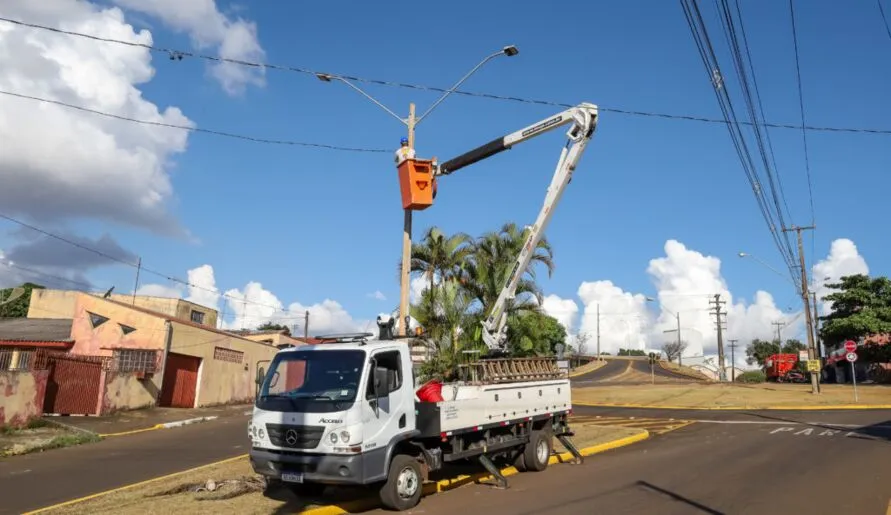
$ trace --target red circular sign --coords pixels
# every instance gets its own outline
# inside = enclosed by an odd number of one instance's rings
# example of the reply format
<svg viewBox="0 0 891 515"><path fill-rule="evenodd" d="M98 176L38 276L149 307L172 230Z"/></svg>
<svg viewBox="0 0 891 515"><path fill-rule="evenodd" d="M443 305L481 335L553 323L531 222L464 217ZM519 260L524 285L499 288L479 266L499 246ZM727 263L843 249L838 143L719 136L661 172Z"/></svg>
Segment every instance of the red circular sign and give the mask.
<svg viewBox="0 0 891 515"><path fill-rule="evenodd" d="M844 347L847 353L855 352L857 348L857 343L851 340L849 340L845 342Z"/></svg>

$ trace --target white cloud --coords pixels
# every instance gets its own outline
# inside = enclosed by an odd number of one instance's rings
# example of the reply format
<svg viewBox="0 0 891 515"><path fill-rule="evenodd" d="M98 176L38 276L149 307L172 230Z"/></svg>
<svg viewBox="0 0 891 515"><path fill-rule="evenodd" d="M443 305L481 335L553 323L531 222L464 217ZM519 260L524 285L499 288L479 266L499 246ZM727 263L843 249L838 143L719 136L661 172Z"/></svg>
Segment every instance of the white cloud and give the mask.
<svg viewBox="0 0 891 515"><path fill-rule="evenodd" d="M726 343L730 338L739 340L736 355L736 365L745 367L745 345L755 338L773 338L777 331L772 322L783 322L782 334L785 339L803 332L804 321L803 312L785 312L778 307L772 294L758 290L751 302L733 297L721 273L721 259L689 249L678 241L668 240L664 246L665 255L651 260L647 270L656 290L655 302L648 302L646 296L625 291L608 280L582 282L577 293L582 305L581 319L577 327L572 325L579 309L574 300L549 294L543 306L546 312L571 327L570 333L582 332L590 334L588 348L592 353L596 347L598 303L600 310L601 351L615 353L620 348L646 350L659 348L676 337L677 322L676 313L680 315L681 338L689 343L684 358L693 363L717 354L717 339L714 316L710 312L709 300L717 293L721 294L722 309L727 312L724 335L726 363L730 365L730 353ZM843 275L869 272L866 264L851 240L834 240L828 257L814 265L814 278L829 276L835 279Z"/></svg>
<svg viewBox="0 0 891 515"><path fill-rule="evenodd" d="M176 31L187 33L195 47L201 50L213 47L217 49L218 57L253 62L262 62L266 55L258 40L256 24L241 18L231 19L219 10L214 0L112 0L117 4L128 9L140 12L157 18ZM211 73L229 94L241 94L249 84L262 87L265 83L263 68L250 67L224 62L212 64Z"/></svg>
<svg viewBox="0 0 891 515"><path fill-rule="evenodd" d="M813 288L820 306L820 313L826 316L831 310L831 302L822 302L822 298L833 292L825 285L838 282L843 276L869 273L869 269L865 260L860 254L853 241L844 238L832 241L829 256L813 265L812 278Z"/></svg>
<svg viewBox="0 0 891 515"><path fill-rule="evenodd" d="M137 295L177 298L183 298L184 292L188 290L188 295L185 300L219 311L220 292L216 287L213 266L205 264L187 271L187 280L188 286L177 282L170 285L152 284L144 284L136 290Z"/></svg>
<svg viewBox="0 0 891 515"><path fill-rule="evenodd" d="M55 222L87 217L127 223L169 233L182 231L165 209L173 193L168 170L173 156L186 150L187 131L123 122L46 103L0 95L0 137L4 151L0 153L0 203L9 215L27 215L39 222ZM8 24L0 24L0 89L65 102L121 116L171 124L195 126L177 107L160 108L143 98L137 86L152 79L154 71L148 49L109 44ZM2 16L128 41L152 44L152 34L145 30L137 32L125 21L123 12L116 7L106 8L85 1L55 0L5 0L0 6Z"/></svg>
<svg viewBox="0 0 891 515"><path fill-rule="evenodd" d="M563 299L556 295L551 294L544 297L542 307L546 313L554 313L554 317L566 328L567 332L571 331L575 325L579 308L575 301L568 299Z"/></svg>
<svg viewBox="0 0 891 515"><path fill-rule="evenodd" d="M383 301L386 300L386 296L380 291L378 290L374 292L367 295L370 298Z"/></svg>
<svg viewBox="0 0 891 515"><path fill-rule="evenodd" d="M137 294L181 298L187 288L189 295L185 299L223 312L221 327L225 329L253 328L268 322L300 327L296 334L302 334L306 312L309 312L309 335L332 333L369 331L376 332L375 321L355 320L337 301L326 299L319 303L307 305L295 301L286 307L279 298L260 283L253 281L247 283L243 289L232 288L220 294L216 284L213 266L206 264L188 271L188 288L178 284L171 286L152 284L143 285L137 290ZM221 296L226 306L218 305Z"/></svg>

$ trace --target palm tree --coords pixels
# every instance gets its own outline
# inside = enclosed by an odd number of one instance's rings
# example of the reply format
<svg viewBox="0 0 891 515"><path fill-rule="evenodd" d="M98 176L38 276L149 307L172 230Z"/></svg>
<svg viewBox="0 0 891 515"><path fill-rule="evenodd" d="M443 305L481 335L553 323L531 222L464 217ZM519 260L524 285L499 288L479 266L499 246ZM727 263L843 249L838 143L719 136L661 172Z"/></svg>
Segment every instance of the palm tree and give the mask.
<svg viewBox="0 0 891 515"><path fill-rule="evenodd" d="M466 279L463 286L481 303L481 311L484 316L489 316L494 304L506 283L528 235L528 229L520 230L515 223L510 222L503 225L500 230L487 233L481 237L474 243L472 255L466 268ZM521 311L538 311L542 298L542 293L535 281L535 264L544 264L550 277L555 267L553 259L553 249L543 236L535 249L529 264L518 284L515 294L515 300L506 307L506 312L510 314ZM537 305L532 300L532 296L538 300Z"/></svg>
<svg viewBox="0 0 891 515"><path fill-rule="evenodd" d="M433 290L435 286L435 279L437 275L441 281L453 280L461 276L468 258L472 251L473 238L464 233L457 233L448 237L439 227L432 226L426 231L420 242L412 244L410 267L411 272L419 272L426 276L429 282L429 290ZM401 274L402 268L401 262L397 269Z"/></svg>

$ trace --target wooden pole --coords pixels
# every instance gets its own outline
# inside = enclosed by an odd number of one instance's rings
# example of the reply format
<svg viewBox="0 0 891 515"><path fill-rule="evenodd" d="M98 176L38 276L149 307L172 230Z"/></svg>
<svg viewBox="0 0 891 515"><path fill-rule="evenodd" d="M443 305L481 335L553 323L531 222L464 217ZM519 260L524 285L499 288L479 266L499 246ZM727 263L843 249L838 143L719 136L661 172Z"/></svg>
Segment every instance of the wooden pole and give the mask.
<svg viewBox="0 0 891 515"><path fill-rule="evenodd" d="M410 268L412 237L412 209L404 209L404 222L402 256L401 284L400 297L400 310L399 312L401 319L399 335L404 336L408 335L408 330L410 319L410 301L409 297L410 285ZM413 150L415 146L415 104L411 103L409 107L408 128L408 142L409 148Z"/></svg>

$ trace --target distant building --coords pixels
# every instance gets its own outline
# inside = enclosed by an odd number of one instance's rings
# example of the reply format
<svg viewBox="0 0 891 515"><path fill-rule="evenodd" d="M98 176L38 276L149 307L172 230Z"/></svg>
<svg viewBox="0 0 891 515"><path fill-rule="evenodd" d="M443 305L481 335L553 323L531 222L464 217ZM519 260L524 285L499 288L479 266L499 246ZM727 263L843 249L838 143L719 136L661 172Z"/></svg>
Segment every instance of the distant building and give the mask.
<svg viewBox="0 0 891 515"><path fill-rule="evenodd" d="M213 328L217 328L218 320L218 311L183 299L163 297L120 294L110 294L109 299L177 318ZM32 293L27 317L38 319L73 319L76 299L82 292L70 290L34 289Z"/></svg>

